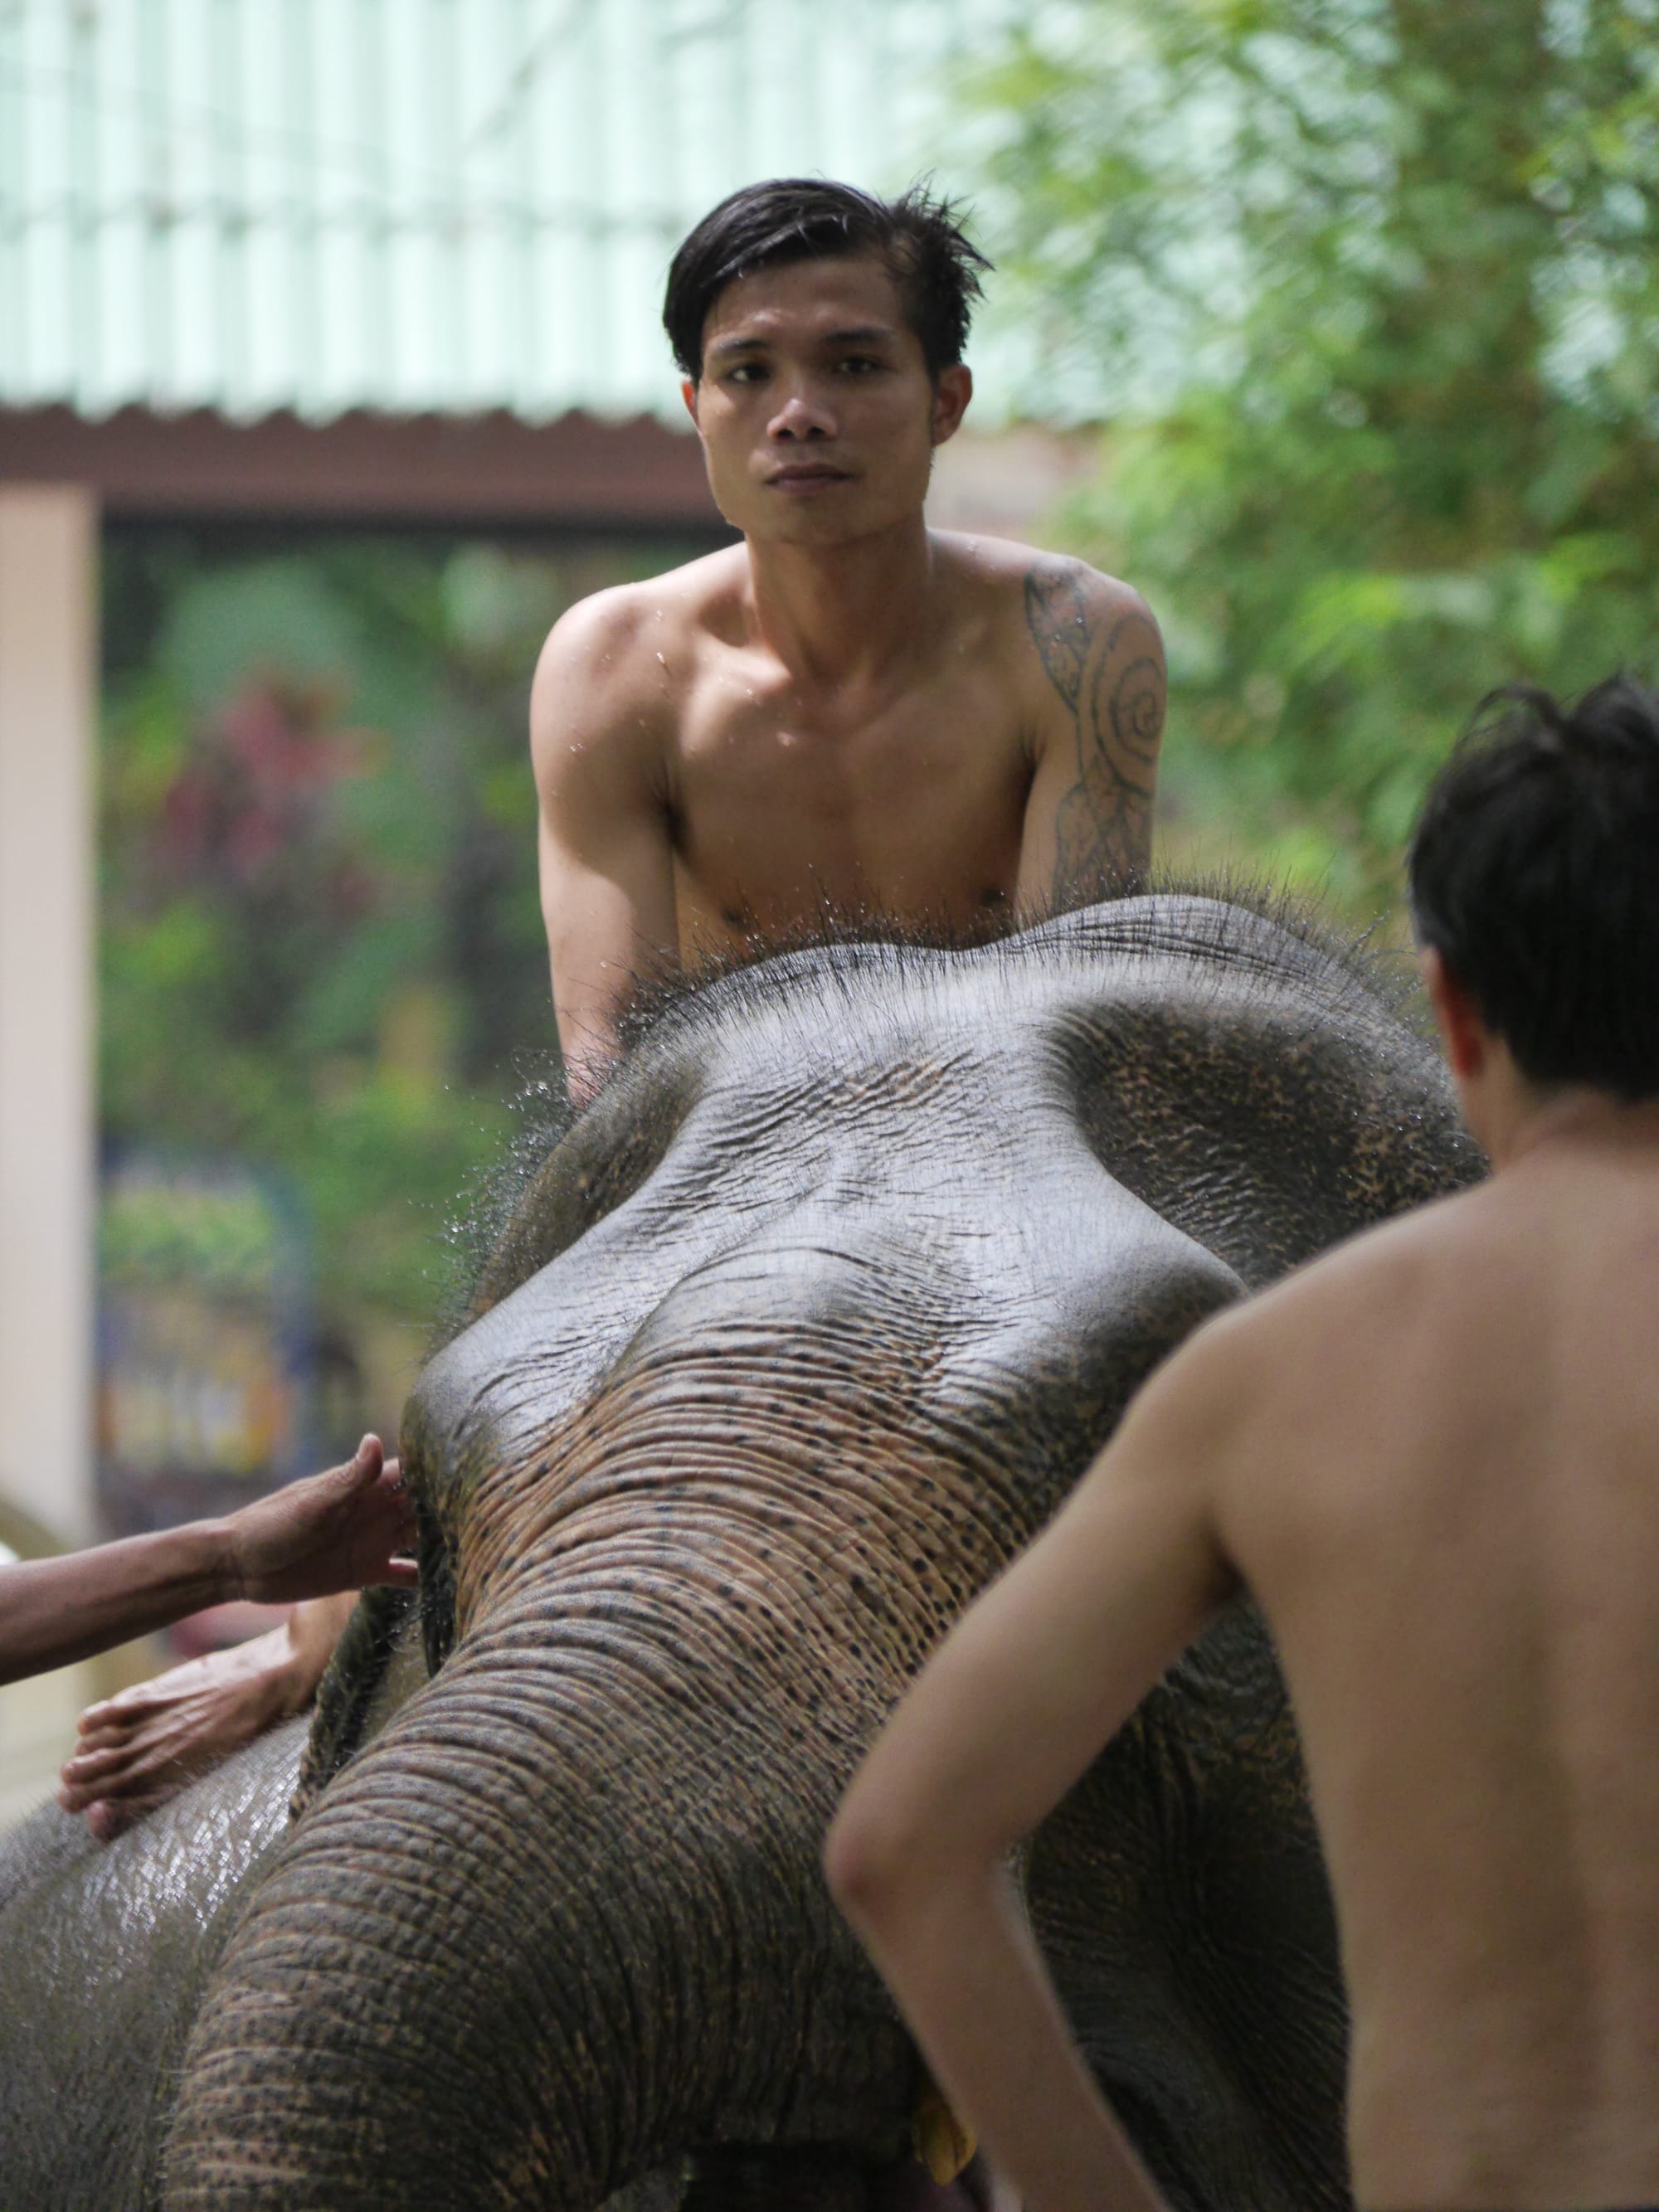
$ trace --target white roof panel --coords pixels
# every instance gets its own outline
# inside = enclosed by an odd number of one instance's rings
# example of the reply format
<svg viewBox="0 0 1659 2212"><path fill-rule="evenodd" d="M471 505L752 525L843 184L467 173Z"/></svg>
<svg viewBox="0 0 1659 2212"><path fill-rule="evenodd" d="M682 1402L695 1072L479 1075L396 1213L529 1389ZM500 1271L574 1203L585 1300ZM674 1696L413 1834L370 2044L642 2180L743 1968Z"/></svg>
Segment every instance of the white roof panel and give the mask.
<svg viewBox="0 0 1659 2212"><path fill-rule="evenodd" d="M1015 0L12 0L0 7L0 405L66 403L94 416L129 403L253 417L283 407L319 419L353 408L469 413L500 405L536 420L580 407L607 416L678 409L658 310L668 257L684 232L725 192L769 173L823 173L891 191L926 167L954 189L947 122L953 70L1015 15Z"/></svg>

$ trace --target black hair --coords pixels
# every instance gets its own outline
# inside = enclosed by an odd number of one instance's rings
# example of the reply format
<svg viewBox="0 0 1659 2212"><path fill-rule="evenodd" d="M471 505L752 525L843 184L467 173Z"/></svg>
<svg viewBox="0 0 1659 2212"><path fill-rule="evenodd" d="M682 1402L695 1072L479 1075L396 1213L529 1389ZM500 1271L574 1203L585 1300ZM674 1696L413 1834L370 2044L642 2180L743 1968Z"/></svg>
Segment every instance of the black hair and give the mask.
<svg viewBox="0 0 1659 2212"><path fill-rule="evenodd" d="M1527 1078L1541 1085L1590 1085L1632 1103L1659 1094L1659 696L1621 672L1566 705L1536 687L1511 686L1489 695L1427 795L1407 857L1411 902L1419 942L1438 951Z"/></svg>
<svg viewBox="0 0 1659 2212"><path fill-rule="evenodd" d="M917 183L896 201L884 201L854 187L822 179L779 179L749 185L729 196L702 219L681 244L670 267L662 318L678 368L693 380L701 376L703 333L708 313L728 283L763 266L874 251L884 256L898 286L907 322L921 343L930 376L962 361L975 301L983 294L980 273L993 264L963 234L957 207Z"/></svg>

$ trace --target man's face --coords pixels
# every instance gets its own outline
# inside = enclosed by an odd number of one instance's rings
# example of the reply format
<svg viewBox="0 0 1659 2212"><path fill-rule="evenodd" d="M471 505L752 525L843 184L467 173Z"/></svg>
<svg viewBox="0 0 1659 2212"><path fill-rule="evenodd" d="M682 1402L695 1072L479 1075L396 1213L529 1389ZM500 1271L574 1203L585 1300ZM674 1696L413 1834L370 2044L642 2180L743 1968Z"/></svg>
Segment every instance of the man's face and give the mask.
<svg viewBox="0 0 1659 2212"><path fill-rule="evenodd" d="M927 489L933 447L955 432L972 389L966 368L946 368L936 383L928 374L920 340L905 323L896 285L882 257L871 253L783 264L736 279L719 295L706 320L702 377L682 388L703 443L713 495L728 521L755 541L832 545L873 534L920 509Z"/></svg>

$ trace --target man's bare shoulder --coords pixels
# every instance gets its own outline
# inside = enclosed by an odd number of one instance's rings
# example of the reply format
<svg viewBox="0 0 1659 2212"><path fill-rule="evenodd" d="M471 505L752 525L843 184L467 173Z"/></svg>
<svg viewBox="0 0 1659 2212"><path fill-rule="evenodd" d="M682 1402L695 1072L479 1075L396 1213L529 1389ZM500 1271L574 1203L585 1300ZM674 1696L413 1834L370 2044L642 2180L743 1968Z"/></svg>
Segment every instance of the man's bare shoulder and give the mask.
<svg viewBox="0 0 1659 2212"><path fill-rule="evenodd" d="M1048 793L1055 852L1042 860L1040 896L1044 902L1073 905L1104 894L1109 879L1143 875L1149 858L1152 799L1165 704L1164 656L1158 626L1146 600L1132 586L1078 559L1000 539L935 532L936 558L960 580L961 628L978 632L985 656L1004 672L1034 769L1052 764L1054 781Z"/></svg>
<svg viewBox="0 0 1659 2212"><path fill-rule="evenodd" d="M1382 1225L1364 1230L1299 1267L1279 1282L1220 1313L1200 1333L1218 1389L1238 1393L1235 1403L1271 1395L1294 1373L1329 1374L1333 1358L1363 1344L1368 1358L1381 1366L1383 1341L1395 1331L1415 1328L1489 1266L1501 1265L1509 1237L1502 1207L1496 1205L1492 1184L1437 1199Z"/></svg>
<svg viewBox="0 0 1659 2212"><path fill-rule="evenodd" d="M606 754L654 756L673 727L690 654L700 635L729 620L739 602L744 573L742 547L722 549L656 577L608 587L574 604L556 622L539 654L531 698L532 748L539 774L550 770L574 748L598 744Z"/></svg>
<svg viewBox="0 0 1659 2212"><path fill-rule="evenodd" d="M688 632L737 605L745 573L742 547L725 548L655 577L610 586L573 604L556 622L544 646L537 673L549 669L557 677L580 677L590 684L612 690L663 665L658 657L668 642L684 643Z"/></svg>
<svg viewBox="0 0 1659 2212"><path fill-rule="evenodd" d="M968 591L1005 606L1017 621L1027 621L1033 605L1079 616L1091 628L1103 617L1138 617L1153 623L1151 609L1143 596L1131 585L1074 556L1050 552L1022 542L937 530L930 534L937 562Z"/></svg>

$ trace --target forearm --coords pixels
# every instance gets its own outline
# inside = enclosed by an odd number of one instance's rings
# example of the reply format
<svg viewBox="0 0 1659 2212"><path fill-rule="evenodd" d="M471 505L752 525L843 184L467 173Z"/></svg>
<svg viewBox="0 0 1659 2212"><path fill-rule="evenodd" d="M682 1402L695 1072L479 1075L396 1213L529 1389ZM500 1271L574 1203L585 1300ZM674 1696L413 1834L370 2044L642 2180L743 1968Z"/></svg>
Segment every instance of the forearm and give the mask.
<svg viewBox="0 0 1659 2212"><path fill-rule="evenodd" d="M118 1541L61 1559L27 1562L0 1569L0 1684L68 1664L240 1595L233 1548L224 1522L209 1521Z"/></svg>
<svg viewBox="0 0 1659 2212"><path fill-rule="evenodd" d="M882 1899L848 1900L848 1914L892 1990L946 2096L1031 2212L1165 2212L1163 2201L1144 2172L1087 2070L1006 1875L996 1871L899 1889Z"/></svg>

